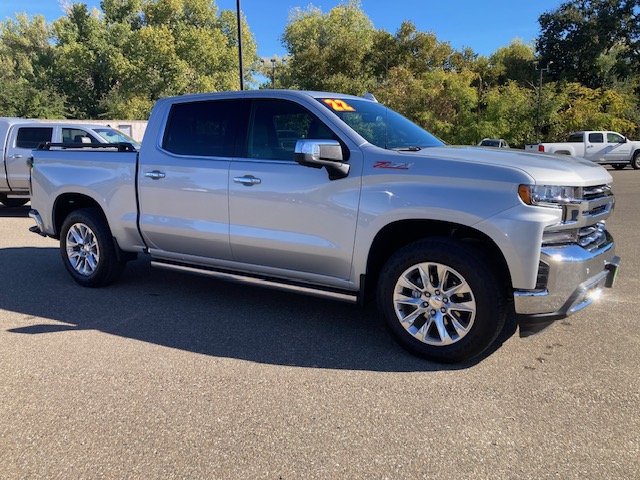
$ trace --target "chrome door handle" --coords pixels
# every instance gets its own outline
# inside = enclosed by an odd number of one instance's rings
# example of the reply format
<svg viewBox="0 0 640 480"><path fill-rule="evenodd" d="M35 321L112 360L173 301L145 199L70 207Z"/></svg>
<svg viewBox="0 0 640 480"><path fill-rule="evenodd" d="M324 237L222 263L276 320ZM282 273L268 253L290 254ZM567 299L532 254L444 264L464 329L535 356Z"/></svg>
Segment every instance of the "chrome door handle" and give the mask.
<svg viewBox="0 0 640 480"><path fill-rule="evenodd" d="M23 155L19 154L13 154L15 155L11 155L10 158L16 159L23 158Z"/></svg>
<svg viewBox="0 0 640 480"><path fill-rule="evenodd" d="M161 179L166 177L166 173L156 170L153 171L144 173L144 176L155 180Z"/></svg>
<svg viewBox="0 0 640 480"><path fill-rule="evenodd" d="M250 186L259 184L261 183L261 179L248 175L247 176L241 177L234 177L233 181L236 183L240 183L244 185Z"/></svg>

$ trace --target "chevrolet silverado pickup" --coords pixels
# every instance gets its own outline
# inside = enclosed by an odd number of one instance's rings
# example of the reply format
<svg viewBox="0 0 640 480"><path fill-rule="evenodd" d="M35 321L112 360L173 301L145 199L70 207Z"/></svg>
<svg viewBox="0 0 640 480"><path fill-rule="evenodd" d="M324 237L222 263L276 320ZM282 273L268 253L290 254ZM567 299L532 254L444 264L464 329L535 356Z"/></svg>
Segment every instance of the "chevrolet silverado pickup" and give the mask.
<svg viewBox="0 0 640 480"><path fill-rule="evenodd" d="M545 153L552 153L582 157L602 165L611 165L618 170L623 169L630 164L634 170L640 169L640 141L631 141L619 133L608 131L583 131L572 133L565 143L543 143L525 146L525 150L532 150Z"/></svg>
<svg viewBox="0 0 640 480"><path fill-rule="evenodd" d="M478 355L496 340L508 315L517 315L521 336L532 334L592 303L615 279L619 263L612 237L604 225L614 206L610 175L601 166L575 158L478 147L451 147L375 100L333 93L267 90L190 95L159 100L153 109L140 151L94 151L61 149L56 144L44 145L33 153L31 180L33 231L59 240L62 261L74 281L86 287L104 286L118 279L127 261L139 254L149 255L153 266L353 302L375 302L398 342L420 356L443 362L460 362Z"/></svg>

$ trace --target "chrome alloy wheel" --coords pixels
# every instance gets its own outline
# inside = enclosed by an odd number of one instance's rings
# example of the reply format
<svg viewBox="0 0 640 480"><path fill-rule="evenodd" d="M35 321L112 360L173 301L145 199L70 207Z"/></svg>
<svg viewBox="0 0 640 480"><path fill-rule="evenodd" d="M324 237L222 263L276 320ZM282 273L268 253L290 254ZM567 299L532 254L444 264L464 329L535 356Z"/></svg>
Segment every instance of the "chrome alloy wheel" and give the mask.
<svg viewBox="0 0 640 480"><path fill-rule="evenodd" d="M82 223L75 223L69 229L66 238L66 249L68 260L75 271L84 276L89 276L93 274L99 265L100 257L100 251L95 234L88 226Z"/></svg>
<svg viewBox="0 0 640 480"><path fill-rule="evenodd" d="M444 346L453 344L461 340L472 328L476 315L476 302L473 292L463 276L455 270L443 264L427 262L415 265L404 271L395 285L393 300L396 316L406 331L419 341L432 346Z"/></svg>

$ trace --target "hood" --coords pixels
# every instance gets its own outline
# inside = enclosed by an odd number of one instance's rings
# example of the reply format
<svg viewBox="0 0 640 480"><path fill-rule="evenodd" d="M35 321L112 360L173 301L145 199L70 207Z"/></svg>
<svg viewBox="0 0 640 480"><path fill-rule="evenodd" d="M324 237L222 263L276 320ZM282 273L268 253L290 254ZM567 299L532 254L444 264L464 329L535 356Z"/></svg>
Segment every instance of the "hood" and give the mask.
<svg viewBox="0 0 640 480"><path fill-rule="evenodd" d="M459 146L426 148L418 152L406 152L407 155L423 156L427 158L437 158L445 160L505 167L522 171L534 179L536 184L541 185L591 186L610 183L612 179L611 175L602 166L582 158L569 156L527 152L515 149L500 149L487 147Z"/></svg>

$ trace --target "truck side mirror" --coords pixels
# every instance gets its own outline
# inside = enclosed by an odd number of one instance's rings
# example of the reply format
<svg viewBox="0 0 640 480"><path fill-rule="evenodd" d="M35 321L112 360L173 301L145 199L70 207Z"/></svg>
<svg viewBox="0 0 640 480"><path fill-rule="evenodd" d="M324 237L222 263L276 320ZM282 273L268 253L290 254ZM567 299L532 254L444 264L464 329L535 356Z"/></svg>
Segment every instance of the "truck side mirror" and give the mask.
<svg viewBox="0 0 640 480"><path fill-rule="evenodd" d="M296 142L294 153L294 160L301 165L313 168L320 168L325 167L331 180L348 177L350 167L349 164L345 163L341 145L337 140L317 139L301 139Z"/></svg>

